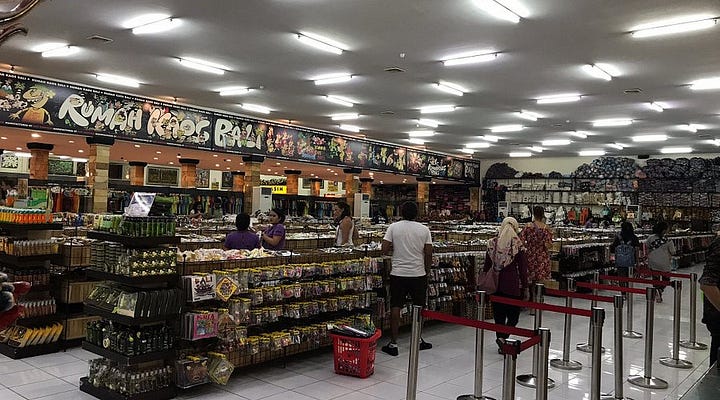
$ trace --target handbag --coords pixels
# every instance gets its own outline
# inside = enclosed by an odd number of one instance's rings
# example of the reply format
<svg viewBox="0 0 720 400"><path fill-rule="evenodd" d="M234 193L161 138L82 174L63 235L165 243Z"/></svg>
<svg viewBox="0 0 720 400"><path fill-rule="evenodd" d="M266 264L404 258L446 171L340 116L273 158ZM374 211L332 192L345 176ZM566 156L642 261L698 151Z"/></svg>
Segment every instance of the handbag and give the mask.
<svg viewBox="0 0 720 400"><path fill-rule="evenodd" d="M499 276L500 271L496 270L494 266L487 271L480 272L478 280L478 288L479 290L487 292L487 294L493 294L497 291Z"/></svg>

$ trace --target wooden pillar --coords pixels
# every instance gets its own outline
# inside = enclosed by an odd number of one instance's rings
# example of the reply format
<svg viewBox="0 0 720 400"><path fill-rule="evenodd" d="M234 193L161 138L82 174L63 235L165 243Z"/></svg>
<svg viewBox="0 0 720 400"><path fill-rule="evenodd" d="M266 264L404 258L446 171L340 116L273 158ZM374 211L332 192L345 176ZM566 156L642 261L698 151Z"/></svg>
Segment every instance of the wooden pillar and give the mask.
<svg viewBox="0 0 720 400"><path fill-rule="evenodd" d="M417 177L417 194L418 212L419 210L418 216L421 217L426 215L428 211L428 207L431 177Z"/></svg>
<svg viewBox="0 0 720 400"><path fill-rule="evenodd" d="M260 186L260 177L262 165L265 158L263 156L252 155L248 156L243 156L243 160L245 168L244 185L244 193L245 193L243 205L244 212L250 214L254 211L253 206L253 188Z"/></svg>
<svg viewBox="0 0 720 400"><path fill-rule="evenodd" d="M98 213L102 213L107 212L108 189L109 179L109 171L110 151L112 146L115 142L114 138L102 136L95 136L86 138L86 142L90 147L87 166L88 177L87 184L92 190L93 196L93 212Z"/></svg>
<svg viewBox="0 0 720 400"><path fill-rule="evenodd" d="M320 196L321 186L323 180L320 178L310 178L311 186L311 196L319 197Z"/></svg>
<svg viewBox="0 0 720 400"><path fill-rule="evenodd" d="M360 177L361 187L361 193L366 194L368 195L371 200L372 198L372 183L375 179L367 177L362 177L361 179Z"/></svg>
<svg viewBox="0 0 720 400"><path fill-rule="evenodd" d="M480 211L481 195L481 188L478 186L473 186L469 188L470 192L470 209L472 212L476 212Z"/></svg>
<svg viewBox="0 0 720 400"><path fill-rule="evenodd" d="M244 194L245 186L245 172L239 171L233 171L232 174L233 181L232 186L232 191L235 192L243 192Z"/></svg>
<svg viewBox="0 0 720 400"><path fill-rule="evenodd" d="M146 162L138 161L129 161L130 170L129 174L130 178L130 184L134 186L143 186L145 183L145 168L148 164Z"/></svg>
<svg viewBox="0 0 720 400"><path fill-rule="evenodd" d="M302 171L298 170L284 170L287 180L287 195L298 195L299 191L299 177Z"/></svg>
<svg viewBox="0 0 720 400"><path fill-rule="evenodd" d="M347 168L342 170L345 174L345 183L344 188L345 190L346 202L350 207L351 211L354 206L354 197L358 190L358 183L355 177L360 174L362 170L358 168Z"/></svg>
<svg viewBox="0 0 720 400"><path fill-rule="evenodd" d="M181 166L181 180L180 178L181 187L186 188L196 188L197 172L197 166L199 163L199 159L181 158L179 162Z"/></svg>
<svg viewBox="0 0 720 400"><path fill-rule="evenodd" d="M50 151L54 149L54 145L45 143L30 142L32 143L27 143L27 147L30 151L31 155L30 162L30 179L44 180L48 180L49 155Z"/></svg>

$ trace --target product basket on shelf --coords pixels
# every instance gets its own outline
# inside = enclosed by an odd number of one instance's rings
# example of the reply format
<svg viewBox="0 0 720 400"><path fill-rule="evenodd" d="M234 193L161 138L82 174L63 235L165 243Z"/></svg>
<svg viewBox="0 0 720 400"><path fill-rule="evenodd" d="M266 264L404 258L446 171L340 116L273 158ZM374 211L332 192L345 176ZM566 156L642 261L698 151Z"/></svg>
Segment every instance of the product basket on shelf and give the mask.
<svg viewBox="0 0 720 400"><path fill-rule="evenodd" d="M381 330L377 329L374 335L368 338L357 338L329 333L332 338L333 342L334 366L336 374L355 376L362 378L366 378L374 373L374 367L377 341L381 336Z"/></svg>

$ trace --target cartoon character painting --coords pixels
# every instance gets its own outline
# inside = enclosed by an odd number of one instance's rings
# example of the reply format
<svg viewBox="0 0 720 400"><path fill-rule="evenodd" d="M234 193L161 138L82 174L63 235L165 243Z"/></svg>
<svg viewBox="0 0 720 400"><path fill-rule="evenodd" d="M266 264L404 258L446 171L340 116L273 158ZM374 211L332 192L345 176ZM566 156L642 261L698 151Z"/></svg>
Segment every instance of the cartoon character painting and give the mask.
<svg viewBox="0 0 720 400"><path fill-rule="evenodd" d="M44 124L49 125L54 125L48 112L45 108L46 103L55 96L55 92L44 86L40 85L33 85L28 90L23 93L22 97L29 102L29 107L24 108L10 115L10 119L19 119L23 122L31 124L40 125Z"/></svg>

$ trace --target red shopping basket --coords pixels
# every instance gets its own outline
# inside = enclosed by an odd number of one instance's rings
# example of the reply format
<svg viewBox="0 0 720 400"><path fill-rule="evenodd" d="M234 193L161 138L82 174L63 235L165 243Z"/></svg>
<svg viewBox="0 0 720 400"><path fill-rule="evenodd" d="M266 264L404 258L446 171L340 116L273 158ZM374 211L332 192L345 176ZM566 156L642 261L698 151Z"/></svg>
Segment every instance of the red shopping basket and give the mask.
<svg viewBox="0 0 720 400"><path fill-rule="evenodd" d="M368 338L356 338L329 333L333 340L333 348L335 373L344 375L355 376L362 378L366 378L374 373L374 366L377 343L377 341L381 336L381 330L377 329L375 334Z"/></svg>

